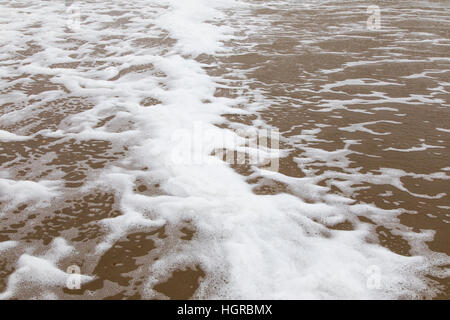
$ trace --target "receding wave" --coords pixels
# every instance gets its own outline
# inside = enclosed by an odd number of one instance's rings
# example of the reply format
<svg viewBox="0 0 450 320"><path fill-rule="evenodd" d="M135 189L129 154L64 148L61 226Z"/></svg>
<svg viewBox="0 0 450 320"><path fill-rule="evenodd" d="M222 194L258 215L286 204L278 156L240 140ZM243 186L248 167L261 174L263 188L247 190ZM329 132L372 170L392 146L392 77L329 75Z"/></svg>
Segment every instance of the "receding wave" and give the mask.
<svg viewBox="0 0 450 320"><path fill-rule="evenodd" d="M382 3L380 25L368 29L369 4L362 1L284 1L232 0L0 1L0 256L0 299L45 299L189 299L412 299L449 297L449 161L449 18L444 1L407 1Z"/></svg>

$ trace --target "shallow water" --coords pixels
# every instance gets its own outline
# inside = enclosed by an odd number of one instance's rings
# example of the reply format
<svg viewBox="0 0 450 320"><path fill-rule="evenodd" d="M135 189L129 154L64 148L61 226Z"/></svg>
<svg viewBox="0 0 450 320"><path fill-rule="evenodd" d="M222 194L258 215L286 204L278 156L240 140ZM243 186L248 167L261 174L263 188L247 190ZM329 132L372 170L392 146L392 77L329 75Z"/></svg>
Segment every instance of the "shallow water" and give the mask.
<svg viewBox="0 0 450 320"><path fill-rule="evenodd" d="M274 1L164 0L94 1L0 1L0 279L0 298L77 299L175 299L236 298L259 299L395 299L450 298L449 274L450 255L449 146L450 13L447 1ZM222 161L219 149L250 157L252 139L246 135L256 129L280 134L262 152L276 165L270 170L260 162ZM380 6L380 29L367 24L369 5Z"/></svg>

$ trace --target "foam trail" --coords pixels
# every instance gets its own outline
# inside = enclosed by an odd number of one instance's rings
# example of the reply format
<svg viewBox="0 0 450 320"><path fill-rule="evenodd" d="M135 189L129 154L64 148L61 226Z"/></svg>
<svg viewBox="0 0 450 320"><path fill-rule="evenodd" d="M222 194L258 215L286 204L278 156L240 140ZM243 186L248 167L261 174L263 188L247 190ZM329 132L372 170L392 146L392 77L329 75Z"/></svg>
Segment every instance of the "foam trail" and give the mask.
<svg viewBox="0 0 450 320"><path fill-rule="evenodd" d="M174 143L166 146L162 140L181 128L193 135L192 123L199 122L214 133L211 123L228 108L214 98L215 80L206 75L201 65L189 56L203 54L212 54L224 49L218 40L225 38L221 33L230 29L215 29L216 37L206 33L205 39L200 32L181 32L179 21L189 26L189 30L201 30L206 26L200 13L200 18L191 14L193 8L199 13L208 12L208 20L220 19L214 8L219 2L191 1L187 4L169 1L170 8L157 22L158 26L169 31L170 35L177 40L176 51L155 64L168 75L167 96L161 95L166 109L158 112L150 122L155 122L153 137L136 150L143 158L150 159L151 167L164 177L163 188L170 194L170 198L156 199L150 202L160 217L175 221L187 216L195 221L199 234L198 239L181 255L168 256L155 264L152 269L157 275L172 264L199 263L208 273L208 277L203 283L198 296L241 298L372 298L376 297L387 298L426 290L426 283L413 275L423 270L424 259L420 257L402 257L376 245L365 244L363 240L368 231L361 228L346 234L332 233L327 236L325 228L311 219L318 216L324 219L329 215L345 215L345 208L326 204L307 204L295 197L286 195L260 196L254 195L245 181L225 164L212 167L179 163L172 165L169 157L174 149L183 147ZM384 291L370 290L367 286L367 272L374 264L383 270ZM213 287L220 288L217 292L208 292ZM201 102L206 99L213 102L207 105ZM220 281L221 277L226 277L226 284ZM202 149L209 153L212 147ZM165 124L157 127L156 122ZM216 256L210 255L213 249ZM155 283L150 279L149 286Z"/></svg>
<svg viewBox="0 0 450 320"><path fill-rule="evenodd" d="M66 20L57 13L66 8L61 4L47 4L52 10L36 5L36 16L52 15L55 19L38 29L34 38L44 48L28 57L16 68L4 67L8 73L51 77L54 87L42 92L32 92L31 97L42 99L22 111L39 115L40 108L66 91L83 99L79 104L87 107L66 117L58 125L37 129L29 136L30 125L17 127L20 134L0 130L0 141L23 142L40 134L46 139L63 139L60 144L94 140L104 141L127 150L119 160L112 160L98 170L86 169L90 174L78 191L105 190L113 192L120 215L102 217L99 224L107 231L88 254L99 257L115 248L114 244L133 232L167 227L169 233L187 221L195 227L195 235L191 241L167 245L157 260L143 267L145 298L164 298L154 287L172 272L187 267L200 267L206 274L193 298L242 299L348 299L391 298L433 296L436 292L425 276L434 266L448 262L447 255L430 252L423 244L434 236L429 232L413 232L406 228L398 230L415 244L413 256L398 255L374 241L371 226L359 222L359 216L396 225L403 210L381 209L372 204L358 203L351 197L361 183L390 184L409 194L400 179L404 177L415 177L413 173L382 168L376 173L361 173L349 166L350 146L359 144L358 140L346 140L343 149L328 151L309 146L324 127L304 131L281 140L290 144L285 150L272 150L281 157L289 155L290 147L304 147L302 157L293 157L293 161L308 174L299 178L254 167L250 178L267 179L288 185L290 192L267 195L255 193L247 179L225 162L212 155L216 149L240 150L246 141L222 115L227 114L254 114L272 104L265 96L266 92L248 89L247 72L236 72L251 94L225 97L215 94L222 89L234 89L230 80L210 71L220 68L217 61L233 54L233 41L248 40L268 24L263 18L245 16L250 8L277 7L281 2L198 0L166 0L144 1L134 0L126 4L112 1L106 9L98 2L86 3L85 29L69 33L76 41L59 50L58 39L66 37ZM63 287L68 275L58 266L59 260L76 253L67 241L56 237L48 251L22 253L8 282L8 288L0 297L6 299L20 295L26 285L49 288L37 298L56 298L57 288ZM69 190L59 181L13 181L6 175L0 181L0 199L12 207L27 202L43 208ZM15 38L23 26L18 12L11 9L13 22L3 31L1 43L13 51L21 46ZM398 121L378 120L367 122L358 122L339 128L342 132L389 136L389 132L378 132L365 127L376 123L398 125ZM124 28L111 35L105 25L117 23L113 18L104 18L103 12L110 9L123 9ZM138 193L134 187L138 179L157 181L161 192L149 195ZM321 165L345 167L342 172L325 171L317 175L307 169L308 162L321 161ZM336 87L371 84L363 79L321 86L324 94ZM149 38L168 42L158 47L135 46L143 33ZM239 125L239 129L271 128L256 116L255 122ZM324 178L329 178L345 192L341 195L330 193L331 186L320 184ZM0 124L22 117L20 111L0 116ZM354 229L344 231L330 228L350 220ZM324 99L323 112L337 109L338 103ZM74 55L85 63L69 68L64 68L75 60ZM439 172L425 178L444 179L445 174ZM432 275L443 277L446 273L433 270ZM14 248L15 242L2 246L7 250ZM420 97L421 102L442 100ZM142 106L149 96L151 108ZM408 99L398 98L395 102L411 103ZM25 88L28 80L18 78ZM375 94L377 98L386 99L385 94ZM376 86L392 85L380 81ZM86 276L82 281L89 282L93 278ZM10 21L4 13L0 19Z"/></svg>

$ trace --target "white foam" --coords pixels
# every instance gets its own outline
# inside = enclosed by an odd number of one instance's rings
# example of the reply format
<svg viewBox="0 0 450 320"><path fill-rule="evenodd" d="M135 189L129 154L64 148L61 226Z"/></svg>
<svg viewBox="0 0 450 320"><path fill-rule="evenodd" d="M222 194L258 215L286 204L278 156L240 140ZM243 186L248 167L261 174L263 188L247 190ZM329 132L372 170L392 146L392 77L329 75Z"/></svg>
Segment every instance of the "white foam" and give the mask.
<svg viewBox="0 0 450 320"><path fill-rule="evenodd" d="M215 8L218 6L224 6L222 1L212 0L187 0L183 1L169 0L170 1L159 1L172 7L164 14L159 17L154 23L162 27L169 32L170 36L178 40L176 48L183 53L197 55L205 53L208 54L214 54L219 50L224 49L221 42L232 39L233 28L226 26L218 26L209 22L223 18L224 14ZM235 1L231 0L225 6L229 6Z"/></svg>
<svg viewBox="0 0 450 320"><path fill-rule="evenodd" d="M377 132L368 128L365 127L368 125L373 125L377 123L401 124L401 122L389 120L380 120L378 121L373 121L361 123L358 123L352 124L346 127L339 128L339 130L351 132L361 131L375 135L388 135L392 133L388 132Z"/></svg>
<svg viewBox="0 0 450 320"><path fill-rule="evenodd" d="M0 130L0 141L6 142L17 141L25 141L31 139L32 137L16 135L16 134L4 130Z"/></svg>
<svg viewBox="0 0 450 320"><path fill-rule="evenodd" d="M14 207L20 204L28 202L32 202L35 207L45 207L50 205L50 201L59 195L60 195L59 188L61 183L57 181L44 180L37 182L22 180L17 181L8 179L0 178L0 201L6 202L8 207Z"/></svg>
<svg viewBox="0 0 450 320"><path fill-rule="evenodd" d="M210 155L215 148L223 146L222 136L238 139L237 133L213 125L224 122L220 115L226 113L246 114L271 104L257 91L253 92L253 104L247 96L236 99L214 97L216 89L225 87L221 78L209 76L206 71L210 66L193 59L202 54L226 54L230 49L222 42L236 38L239 32L257 32L257 26L246 26L247 21L265 27L268 21L248 18L238 21L247 13L248 2L194 0L180 1L171 0L145 1L129 1L139 11L126 28L113 30L124 38L119 43L105 42L104 66L69 69L48 67L54 62L70 62L67 56L74 53L87 62L96 62L95 45L112 34L104 25L115 20L99 13L112 8L120 9L124 2L111 1L106 9L103 2L86 2L81 8L86 20L80 30L69 34L76 39L87 42L75 51L57 42L66 36L66 17L59 14L66 9L62 3L39 3L22 10L31 14L31 20L24 22L23 13L12 9L0 14L2 54L25 49L24 40L34 40L45 48L39 54L25 58L22 65L6 70L16 75L23 73L54 75L53 82L65 86L72 94L90 98L95 107L72 117L61 129L43 131L47 136L106 140L128 145L129 151L120 165L105 168L84 188L107 187L115 190L122 215L101 221L110 232L96 248L96 254L101 254L129 231L140 228L155 228L190 220L197 230L193 240L168 250L150 268L147 281L149 298L155 293L151 288L171 271L190 265L199 265L207 274L195 298L289 299L294 298L382 298L415 297L419 293L430 296L434 293L423 276L434 265L449 261L445 255L433 255L425 248L420 248L422 256L404 257L365 240L374 234L367 224L358 223L357 215L369 216L374 221L394 224L403 210L383 210L369 204L356 203L351 197L360 183L389 184L409 193L399 178L413 174L389 169L363 174L349 167L348 146L359 141L347 141L344 149L328 151L313 148L301 143L315 141L321 129L305 130L296 138L305 151L305 158L294 159L301 167L320 158L324 164L345 167L345 172L326 172L316 177L311 169L304 178L296 178L255 168L255 176L270 178L287 184L294 195L256 195L245 179L226 164ZM26 286L51 288L64 286L68 275L57 266L57 260L71 252L71 246L62 240L57 240L46 254L38 256L26 253L19 258L16 270L8 279L8 289L0 298L10 298ZM0 199L12 206L32 200L38 205L46 205L59 194L59 183L47 181L34 182L0 179ZM208 159L208 164L188 161L174 162L173 154L187 149L186 140L173 138L176 132L195 137L196 123L209 133L206 138L198 140L202 148L192 148L192 159ZM162 53L163 48L134 48L132 42L145 36L160 38L168 36L177 42L168 52ZM165 195L146 196L132 192L134 181L140 176L158 181ZM422 96L391 99L383 93L373 92L371 104L384 103L388 99L398 103L439 102L443 100ZM129 128L116 133L96 126L106 114L116 115L120 121L133 123ZM371 130L365 126L380 122L400 124L392 121L374 121L354 124L339 129L352 132L361 131L376 135L389 135ZM344 85L391 86L392 82L371 82L361 79L324 86L325 91ZM143 73L130 73L113 82L108 80L128 68L146 64L154 66ZM372 289L366 284L374 265L380 270L381 289ZM350 231L330 230L327 226L351 220L355 229ZM148 95L162 102L144 109L139 102ZM32 23L42 22L44 16L48 22L22 36L20 31ZM345 196L335 196L329 193L333 183L345 192ZM51 289L36 291L36 297L56 297ZM328 100L322 111L327 111L342 103ZM48 91L39 96L52 99L62 92ZM372 61L348 62L346 67L376 63ZM430 179L445 179L445 172L425 176ZM5 139L22 139L1 130L0 135ZM411 60L387 59L378 62L411 62ZM318 184L326 178L332 180L326 187ZM253 6L266 7L270 4L251 2ZM430 233L418 233L417 237L430 238ZM363 99L345 101L352 104L360 103ZM21 116L17 112L4 122ZM226 16L232 11L236 16L234 20ZM239 103L248 107L247 111L238 108ZM309 203L301 199L312 199L316 203ZM148 171L134 169L148 166Z"/></svg>
<svg viewBox="0 0 450 320"><path fill-rule="evenodd" d="M424 143L422 143L421 146L408 148L406 149L402 149L390 147L382 150L387 151L407 152L411 152L422 151L429 149L439 149L446 148L442 146L438 146L428 145Z"/></svg>
<svg viewBox="0 0 450 320"><path fill-rule="evenodd" d="M12 240L8 241L0 242L0 252L8 250L8 249L16 247L18 244L18 242L16 241L10 241Z"/></svg>
<svg viewBox="0 0 450 320"><path fill-rule="evenodd" d="M33 298L44 299L57 298L56 290L66 286L68 279L71 275L61 270L57 265L59 260L73 252L74 248L68 245L64 239L60 238L56 238L52 243L50 250L44 256L34 256L27 253L22 254L18 260L16 266L15 271L9 276L6 291L0 294L0 299L9 299L15 297L16 294L26 290L26 294ZM86 283L94 278L84 275L79 275L80 283Z"/></svg>

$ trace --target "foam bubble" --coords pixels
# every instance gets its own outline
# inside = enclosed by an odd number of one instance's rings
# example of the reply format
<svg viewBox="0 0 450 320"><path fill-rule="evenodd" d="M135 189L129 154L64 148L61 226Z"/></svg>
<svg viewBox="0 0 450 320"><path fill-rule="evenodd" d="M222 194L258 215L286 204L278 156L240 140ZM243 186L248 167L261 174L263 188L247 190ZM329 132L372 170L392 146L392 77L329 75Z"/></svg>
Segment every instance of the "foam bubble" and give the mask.
<svg viewBox="0 0 450 320"><path fill-rule="evenodd" d="M211 152L220 146L239 151L244 140L234 130L221 128L215 124L226 123L221 114L255 114L271 104L257 88L247 97L215 97L216 89L234 89L228 80L207 73L218 65L198 61L201 55L226 55L232 51L224 42L240 38L239 33L258 34L268 21L250 17L248 7L269 8L279 2L264 3L206 0L160 0L152 2L135 0L130 2L140 12L129 13L132 19L114 33L121 41L104 40L113 36L106 26L116 21L102 13L112 8L119 9L125 3L112 1L107 9L101 1L82 4L86 18L82 31L70 32L74 43L57 43L66 37L66 18L58 13L66 8L60 3L33 4L23 11L34 14L25 23L21 12L11 9L0 15L2 26L0 41L2 53L12 59L11 53L26 48L23 39L38 43L37 53L27 55L17 68L5 67L0 74L24 74L53 76L52 83L61 86L30 96L45 101L55 99L66 89L70 94L89 98L94 105L91 109L76 114L55 130L48 129L38 132L48 137L61 137L80 140L100 139L128 147L125 159L100 171L84 188L105 187L114 191L122 215L100 221L108 233L94 249L99 256L130 231L157 228L168 224L179 225L188 219L196 227L196 235L191 241L166 250L146 274L148 297L154 296L153 286L173 271L189 265L199 265L206 274L195 298L289 299L380 298L416 297L420 294L431 296L435 293L423 275L436 265L448 263L448 256L431 253L422 243L433 236L426 232L414 234L408 230L398 230L418 243L415 247L420 254L411 257L398 255L372 241L373 227L358 222L358 216L370 217L373 221L396 224L397 218L405 210L383 210L371 204L357 203L351 197L361 183L388 184L414 195L402 185L401 178L415 175L401 170L381 169L377 172L362 173L349 167L349 146L361 142L347 139L344 148L332 151L309 147L307 143L316 141L322 127L302 131L290 141L304 150L302 157L292 159L308 175L298 178L253 167L252 178L268 178L288 185L290 194L256 195L247 181L226 163L212 156ZM0 298L10 298L24 291L39 298L54 298L58 288L65 285L68 275L58 267L58 260L73 253L73 247L62 239L55 239L47 253L36 256L28 251L19 258L15 272L9 277L7 290ZM47 206L52 199L61 195L61 181L16 181L5 178L0 179L0 200L10 206L32 201L35 206ZM139 177L160 182L162 194L148 196L133 192L134 181ZM390 132L377 132L366 127L380 122L394 124L399 122L381 120L352 124L339 130L387 136ZM360 98L348 100L326 100L322 113L362 102ZM174 45L146 47L133 45L144 36L174 41ZM208 135L197 141L202 148L188 148L187 140L174 138L174 132L188 138L195 137L199 125ZM392 102L410 104L442 101L429 96L413 96L406 98L392 98ZM320 161L323 166L337 166L347 169L340 172L324 171L321 175L307 169L308 163ZM23 114L39 107L38 103L0 118L4 123L20 121ZM367 79L333 83L322 88L325 93L343 85L367 85ZM174 161L173 154L187 152L195 159L209 160L198 164L193 161ZM1 141L22 141L29 138L0 130ZM253 126L269 128L260 118L249 125L236 123L234 129L251 130ZM50 68L53 63L65 64L80 60L88 64L70 68ZM97 126L107 114L115 117L116 127ZM24 35L19 32L30 24L42 24L44 16L48 22ZM354 229L345 231L328 228L349 221ZM386 94L373 92L374 104L390 99ZM367 283L371 276L377 276L381 287L373 288ZM157 101L150 107L144 107L140 101L149 97ZM344 191L340 197L329 193L333 185ZM344 64L344 68L373 63L361 61ZM431 179L445 178L445 172L426 175ZM238 74L240 80L252 80L243 72ZM6 243L0 249L12 248L17 243ZM287 156L290 150L277 151L280 157ZM27 85L28 79L18 79L17 84ZM376 86L392 85L388 82L372 83ZM319 184L326 179L331 179L330 185ZM6 99L17 99L13 92ZM83 282L93 279L83 275ZM240 140L237 147L230 142Z"/></svg>

